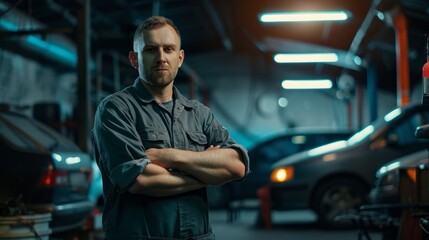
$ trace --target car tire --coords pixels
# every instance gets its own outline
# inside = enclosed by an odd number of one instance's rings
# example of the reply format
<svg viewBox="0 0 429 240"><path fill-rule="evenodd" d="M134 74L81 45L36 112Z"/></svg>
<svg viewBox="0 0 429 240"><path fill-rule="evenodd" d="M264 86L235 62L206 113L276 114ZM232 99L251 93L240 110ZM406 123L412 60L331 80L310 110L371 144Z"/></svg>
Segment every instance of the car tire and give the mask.
<svg viewBox="0 0 429 240"><path fill-rule="evenodd" d="M318 221L323 227L330 228L339 228L350 227L353 223L342 222L336 221L335 218L340 215L347 213L349 211L357 208L366 202L367 188L363 184L356 180L343 177L339 178L331 179L321 184L315 191L313 195L312 208L318 216Z"/></svg>

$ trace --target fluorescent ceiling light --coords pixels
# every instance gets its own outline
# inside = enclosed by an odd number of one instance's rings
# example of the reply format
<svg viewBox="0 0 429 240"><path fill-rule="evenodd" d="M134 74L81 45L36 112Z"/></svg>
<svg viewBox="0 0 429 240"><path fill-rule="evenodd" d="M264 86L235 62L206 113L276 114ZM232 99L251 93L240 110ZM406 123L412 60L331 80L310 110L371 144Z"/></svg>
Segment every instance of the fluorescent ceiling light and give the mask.
<svg viewBox="0 0 429 240"><path fill-rule="evenodd" d="M338 60L338 55L335 53L303 53L301 54L278 54L274 55L274 60L278 63L305 63L324 62L337 62Z"/></svg>
<svg viewBox="0 0 429 240"><path fill-rule="evenodd" d="M319 79L317 80L284 80L282 83L282 87L285 89L328 89L332 88L332 81L329 79Z"/></svg>
<svg viewBox="0 0 429 240"><path fill-rule="evenodd" d="M260 22L297 22L320 21L343 21L348 19L349 15L346 11L328 11L326 12L306 12L272 13L267 13L260 15Z"/></svg>

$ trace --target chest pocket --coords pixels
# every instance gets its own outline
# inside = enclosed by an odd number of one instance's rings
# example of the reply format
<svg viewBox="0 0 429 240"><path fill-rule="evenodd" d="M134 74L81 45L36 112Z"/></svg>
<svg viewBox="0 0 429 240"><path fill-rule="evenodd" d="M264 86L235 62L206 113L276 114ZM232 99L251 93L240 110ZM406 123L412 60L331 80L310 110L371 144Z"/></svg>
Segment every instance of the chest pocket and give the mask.
<svg viewBox="0 0 429 240"><path fill-rule="evenodd" d="M139 134L145 149L154 148L164 148L169 147L169 137L167 132L165 131L160 130L156 129L144 129L140 131L139 130Z"/></svg>
<svg viewBox="0 0 429 240"><path fill-rule="evenodd" d="M186 131L186 134L188 142L188 148L189 150L198 151L204 151L208 143L207 138L202 132L198 132Z"/></svg>

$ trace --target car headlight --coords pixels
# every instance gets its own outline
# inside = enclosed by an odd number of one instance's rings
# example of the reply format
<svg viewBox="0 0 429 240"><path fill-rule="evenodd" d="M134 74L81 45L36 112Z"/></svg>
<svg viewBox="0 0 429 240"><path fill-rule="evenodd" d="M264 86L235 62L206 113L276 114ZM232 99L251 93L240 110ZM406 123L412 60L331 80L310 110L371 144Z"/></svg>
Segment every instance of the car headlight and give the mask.
<svg viewBox="0 0 429 240"><path fill-rule="evenodd" d="M293 179L294 172L294 168L291 166L288 166L284 167L280 167L275 169L271 174L270 178L272 182L285 182L290 180Z"/></svg>

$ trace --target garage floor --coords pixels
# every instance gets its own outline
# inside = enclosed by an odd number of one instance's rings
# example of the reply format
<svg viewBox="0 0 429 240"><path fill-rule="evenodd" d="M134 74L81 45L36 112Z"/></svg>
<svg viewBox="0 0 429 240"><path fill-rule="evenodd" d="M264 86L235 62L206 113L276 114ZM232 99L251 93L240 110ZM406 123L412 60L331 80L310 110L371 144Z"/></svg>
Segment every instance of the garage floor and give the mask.
<svg viewBox="0 0 429 240"><path fill-rule="evenodd" d="M218 240L283 240L287 239L294 240L310 240L314 239L323 240L358 240L359 238L357 229L339 230L328 230L319 228L315 221L315 215L310 211L291 211L286 213L272 212L273 228L269 230L254 226L257 214L257 210L243 210L237 213L235 220L232 222L228 221L228 212L225 210L212 210L211 213L212 226ZM100 240L105 238L101 232L91 233L78 233L57 235L51 236L50 240ZM371 240L381 240L382 236L380 232L372 231L369 234ZM364 236L360 239L366 239Z"/></svg>
<svg viewBox="0 0 429 240"><path fill-rule="evenodd" d="M283 240L287 239L294 240L310 240L314 239L323 240L350 240L359 239L358 237L357 230L352 229L348 230L324 230L317 226L315 220L315 215L310 211L292 211L285 213L272 212L273 228L269 230L258 228L254 225L257 214L256 210L246 210L239 213L237 220L232 223L227 222L227 215L226 211L213 211L211 215L212 219L212 224L218 240L238 240L242 239L251 240ZM381 232L371 232L369 233L371 240L382 240Z"/></svg>

